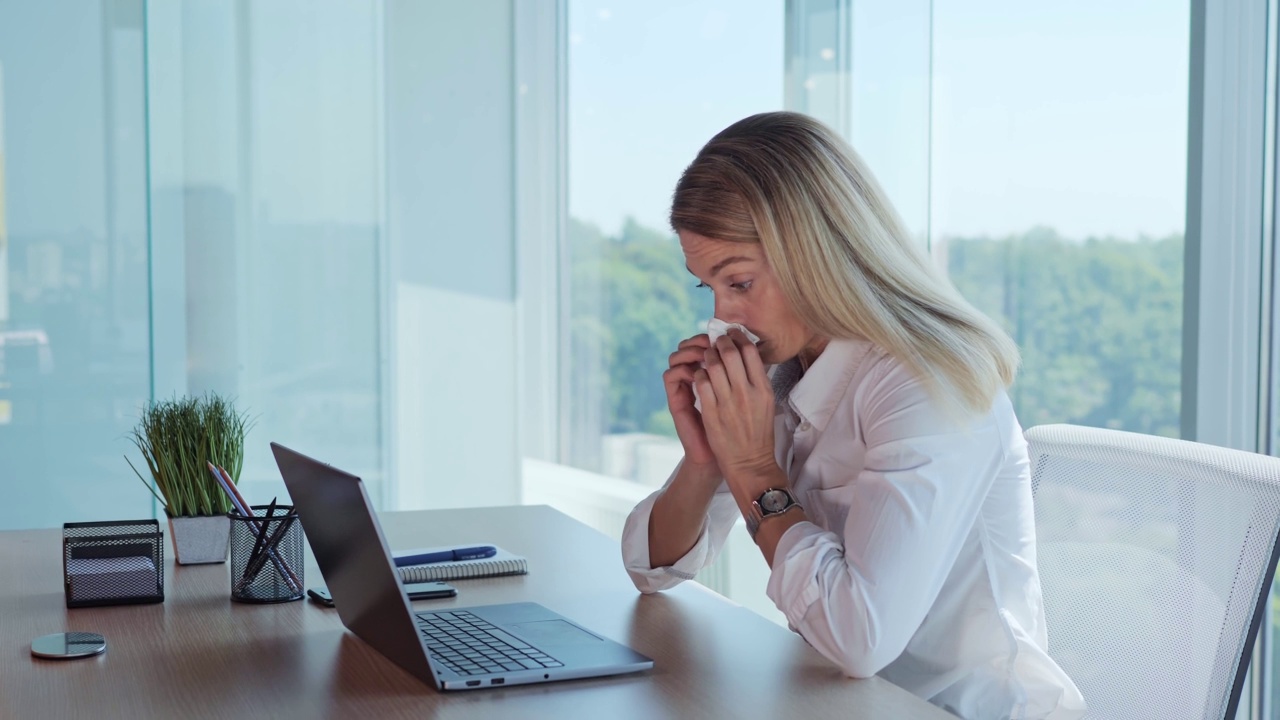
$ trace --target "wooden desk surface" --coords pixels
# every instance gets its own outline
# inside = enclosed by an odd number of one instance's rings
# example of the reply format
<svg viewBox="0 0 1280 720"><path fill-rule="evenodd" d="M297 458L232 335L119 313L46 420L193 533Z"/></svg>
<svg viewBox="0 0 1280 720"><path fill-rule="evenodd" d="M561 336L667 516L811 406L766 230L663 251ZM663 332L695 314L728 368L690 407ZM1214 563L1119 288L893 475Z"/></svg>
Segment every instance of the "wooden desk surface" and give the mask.
<svg viewBox="0 0 1280 720"><path fill-rule="evenodd" d="M229 601L229 565L175 566L166 543L166 600L154 605L67 609L63 597L60 529L0 533L0 717L190 718L221 717L325 718L376 717L493 718L680 718L815 717L920 719L954 717L881 679L849 680L796 635L691 582L660 595L640 596L624 573L617 543L547 506L383 513L382 524L392 547L494 543L530 559L530 575L457 582L457 599L414 602L416 610L527 600L539 602L656 660L654 670L634 675L444 694L410 676L344 629L336 613L305 600L281 605L247 605ZM43 634L77 630L105 634L109 649L99 657L67 661L40 660L30 656L30 640ZM313 562L305 570L308 587L323 583Z"/></svg>

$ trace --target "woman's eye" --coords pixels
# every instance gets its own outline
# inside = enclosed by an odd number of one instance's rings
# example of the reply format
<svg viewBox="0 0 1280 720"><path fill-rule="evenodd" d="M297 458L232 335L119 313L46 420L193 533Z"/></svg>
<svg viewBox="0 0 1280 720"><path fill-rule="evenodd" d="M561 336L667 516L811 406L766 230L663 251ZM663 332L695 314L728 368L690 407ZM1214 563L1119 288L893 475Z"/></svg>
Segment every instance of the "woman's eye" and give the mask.
<svg viewBox="0 0 1280 720"><path fill-rule="evenodd" d="M743 282L730 284L729 287L738 292L746 292L752 287L752 281L745 281ZM703 289L710 289L710 286L703 282L700 282L695 285L696 288Z"/></svg>

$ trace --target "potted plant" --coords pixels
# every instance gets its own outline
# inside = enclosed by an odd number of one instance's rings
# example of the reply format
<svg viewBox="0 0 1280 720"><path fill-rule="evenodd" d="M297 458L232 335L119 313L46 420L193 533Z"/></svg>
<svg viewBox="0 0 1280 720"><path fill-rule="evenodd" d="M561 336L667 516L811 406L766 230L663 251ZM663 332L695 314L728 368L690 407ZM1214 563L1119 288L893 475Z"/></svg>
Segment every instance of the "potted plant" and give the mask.
<svg viewBox="0 0 1280 720"><path fill-rule="evenodd" d="M179 564L225 563L228 550L230 501L208 469L208 461L225 469L237 484L242 467L245 436L251 424L244 415L236 411L232 402L214 392L207 395L148 402L129 437L145 459L151 478L149 483L126 456L125 460L166 510L175 557Z"/></svg>

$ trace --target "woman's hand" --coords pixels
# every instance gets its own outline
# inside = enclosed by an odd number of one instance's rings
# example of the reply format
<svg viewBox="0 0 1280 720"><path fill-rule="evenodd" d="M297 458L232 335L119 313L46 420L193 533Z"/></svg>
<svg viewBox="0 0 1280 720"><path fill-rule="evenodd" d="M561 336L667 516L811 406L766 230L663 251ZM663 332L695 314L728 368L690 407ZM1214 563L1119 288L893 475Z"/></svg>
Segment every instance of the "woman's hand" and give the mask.
<svg viewBox="0 0 1280 720"><path fill-rule="evenodd" d="M700 371L706 354L711 345L708 335L701 334L682 341L675 352L669 356L669 369L664 372L663 378L670 412L685 453L685 462L713 471L713 475L720 475L716 466L716 457L708 442L701 415L695 406L695 398L692 389L696 372Z"/></svg>
<svg viewBox="0 0 1280 720"><path fill-rule="evenodd" d="M705 369L695 371L694 378L702 408L701 420L710 450L719 461L720 470L731 486L751 484L751 479L771 476L779 471L774 455L774 430L775 398L771 383L757 349L740 330L732 329L729 334L718 339L704 354Z"/></svg>

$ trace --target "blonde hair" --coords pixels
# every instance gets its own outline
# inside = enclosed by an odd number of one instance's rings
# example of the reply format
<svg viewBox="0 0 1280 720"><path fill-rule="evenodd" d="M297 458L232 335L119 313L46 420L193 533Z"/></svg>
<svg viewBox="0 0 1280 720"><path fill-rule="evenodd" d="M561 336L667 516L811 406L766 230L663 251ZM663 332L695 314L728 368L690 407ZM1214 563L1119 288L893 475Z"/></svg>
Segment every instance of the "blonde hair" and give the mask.
<svg viewBox="0 0 1280 720"><path fill-rule="evenodd" d="M999 391L1012 383L1020 361L1016 345L998 325L967 302L910 237L885 195L859 156L838 135L813 118L788 111L754 115L731 125L708 141L682 175L675 189L670 219L672 227L719 240L759 243L795 313L813 332L828 338L865 338L908 365L931 389L971 411L986 412Z"/></svg>

